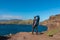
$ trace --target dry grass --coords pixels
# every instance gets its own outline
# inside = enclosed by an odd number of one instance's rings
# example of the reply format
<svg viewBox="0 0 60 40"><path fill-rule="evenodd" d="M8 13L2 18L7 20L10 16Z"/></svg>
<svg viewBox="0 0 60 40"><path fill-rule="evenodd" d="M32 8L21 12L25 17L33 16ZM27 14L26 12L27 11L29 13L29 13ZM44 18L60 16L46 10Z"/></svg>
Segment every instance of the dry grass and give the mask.
<svg viewBox="0 0 60 40"><path fill-rule="evenodd" d="M46 32L47 35L54 35L59 32L60 32L60 28L57 28Z"/></svg>

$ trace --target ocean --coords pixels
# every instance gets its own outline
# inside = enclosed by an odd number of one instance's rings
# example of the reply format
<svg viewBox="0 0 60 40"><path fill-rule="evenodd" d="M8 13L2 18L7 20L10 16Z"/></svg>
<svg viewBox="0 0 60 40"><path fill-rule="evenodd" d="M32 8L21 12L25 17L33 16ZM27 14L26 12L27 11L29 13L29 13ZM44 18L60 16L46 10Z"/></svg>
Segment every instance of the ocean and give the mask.
<svg viewBox="0 0 60 40"><path fill-rule="evenodd" d="M32 32L32 25L25 25L13 24L0 24L0 34L1 36L11 34L9 33L14 34L15 34L19 32ZM47 26L45 26L39 25L38 28L38 32L48 31L46 30L48 29ZM36 31L36 30L35 29L35 31Z"/></svg>

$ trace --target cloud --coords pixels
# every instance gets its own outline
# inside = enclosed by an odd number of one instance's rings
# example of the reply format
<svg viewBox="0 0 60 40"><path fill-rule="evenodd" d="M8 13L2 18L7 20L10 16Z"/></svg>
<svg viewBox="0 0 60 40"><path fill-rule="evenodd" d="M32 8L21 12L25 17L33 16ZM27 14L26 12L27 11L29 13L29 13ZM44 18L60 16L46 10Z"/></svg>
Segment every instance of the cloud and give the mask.
<svg viewBox="0 0 60 40"><path fill-rule="evenodd" d="M22 17L21 16L11 15L0 15L0 20L3 19L8 19L6 20L15 19L22 19Z"/></svg>

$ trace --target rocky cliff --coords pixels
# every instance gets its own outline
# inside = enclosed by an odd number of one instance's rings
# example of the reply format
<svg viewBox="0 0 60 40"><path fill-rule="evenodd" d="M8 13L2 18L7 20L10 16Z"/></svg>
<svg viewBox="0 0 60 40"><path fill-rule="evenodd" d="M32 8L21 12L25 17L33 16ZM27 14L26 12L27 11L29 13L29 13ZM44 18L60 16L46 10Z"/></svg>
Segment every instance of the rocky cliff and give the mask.
<svg viewBox="0 0 60 40"><path fill-rule="evenodd" d="M51 16L50 17L49 19L42 22L41 24L44 25L48 26L48 29L52 29L56 28L60 26L60 14Z"/></svg>

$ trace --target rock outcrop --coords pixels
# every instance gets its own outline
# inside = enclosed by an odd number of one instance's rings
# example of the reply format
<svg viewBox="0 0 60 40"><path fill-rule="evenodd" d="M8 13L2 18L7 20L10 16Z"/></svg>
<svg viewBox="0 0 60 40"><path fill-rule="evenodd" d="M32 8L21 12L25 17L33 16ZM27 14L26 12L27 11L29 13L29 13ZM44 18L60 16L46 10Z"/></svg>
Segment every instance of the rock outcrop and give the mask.
<svg viewBox="0 0 60 40"><path fill-rule="evenodd" d="M43 25L47 25L48 26L48 30L50 30L56 28L60 26L60 14L54 16L50 16L50 18L49 19L42 22L41 24Z"/></svg>

